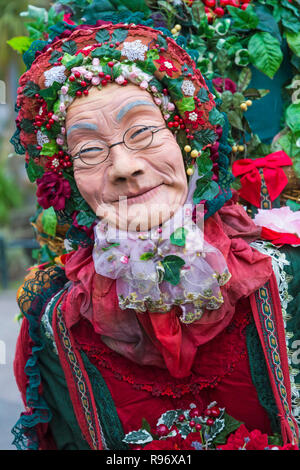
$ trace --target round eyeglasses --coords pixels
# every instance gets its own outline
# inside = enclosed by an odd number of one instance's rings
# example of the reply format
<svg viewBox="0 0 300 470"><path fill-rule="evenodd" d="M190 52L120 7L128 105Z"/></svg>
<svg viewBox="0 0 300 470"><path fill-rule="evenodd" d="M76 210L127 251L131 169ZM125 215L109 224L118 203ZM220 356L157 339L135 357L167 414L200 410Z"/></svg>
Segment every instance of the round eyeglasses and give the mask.
<svg viewBox="0 0 300 470"><path fill-rule="evenodd" d="M86 143L81 147L79 152L71 158L74 160L79 158L85 165L94 166L103 163L108 157L110 153L110 149L118 145L123 144L130 150L143 150L151 145L155 134L161 130L168 128L165 126L161 127L141 125L136 125L126 130L123 136L123 140L119 142L109 145L99 140L90 141Z"/></svg>

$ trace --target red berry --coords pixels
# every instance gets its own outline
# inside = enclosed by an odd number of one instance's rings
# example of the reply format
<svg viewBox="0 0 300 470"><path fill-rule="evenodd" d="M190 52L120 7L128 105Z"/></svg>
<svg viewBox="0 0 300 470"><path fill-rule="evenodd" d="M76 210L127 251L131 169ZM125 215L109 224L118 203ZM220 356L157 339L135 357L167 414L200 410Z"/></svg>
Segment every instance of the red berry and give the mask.
<svg viewBox="0 0 300 470"><path fill-rule="evenodd" d="M120 42L118 41L114 44L117 46L121 45L120 44Z"/></svg>
<svg viewBox="0 0 300 470"><path fill-rule="evenodd" d="M217 7L214 11L217 16L222 17L224 16L225 12L223 8L218 7L218 9Z"/></svg>
<svg viewBox="0 0 300 470"><path fill-rule="evenodd" d="M104 72L99 72L99 77L102 78L105 76Z"/></svg>
<svg viewBox="0 0 300 470"><path fill-rule="evenodd" d="M156 433L160 436L164 436L168 434L169 432L169 430L167 426L163 424L160 424L156 429Z"/></svg>
<svg viewBox="0 0 300 470"><path fill-rule="evenodd" d="M205 0L204 2L206 6L210 8L214 8L216 5L216 0Z"/></svg>
<svg viewBox="0 0 300 470"><path fill-rule="evenodd" d="M218 407L215 407L211 408L211 416L216 417L220 416L221 411L220 410Z"/></svg>
<svg viewBox="0 0 300 470"><path fill-rule="evenodd" d="M61 150L58 152L58 156L61 157L65 156L64 155L64 151L62 150Z"/></svg>
<svg viewBox="0 0 300 470"><path fill-rule="evenodd" d="M107 84L107 80L103 79L105 80L102 80L101 84L103 85L101 86L106 86Z"/></svg>
<svg viewBox="0 0 300 470"><path fill-rule="evenodd" d="M86 87L87 85L88 84L84 81L81 81L80 84L82 87Z"/></svg>
<svg viewBox="0 0 300 470"><path fill-rule="evenodd" d="M39 93L35 94L35 98L38 99L39 98L39 94L37 94Z"/></svg>
<svg viewBox="0 0 300 470"><path fill-rule="evenodd" d="M169 128L172 128L174 124L173 122L169 122L168 125Z"/></svg>
<svg viewBox="0 0 300 470"><path fill-rule="evenodd" d="M192 409L189 413L189 415L191 418L198 417L199 415L199 411L196 409Z"/></svg>
<svg viewBox="0 0 300 470"><path fill-rule="evenodd" d="M114 44L110 44L109 47L112 48L116 46Z"/></svg>
<svg viewBox="0 0 300 470"><path fill-rule="evenodd" d="M50 119L49 122L50 125L53 125L55 121L52 119Z"/></svg>
<svg viewBox="0 0 300 470"><path fill-rule="evenodd" d="M221 7L226 6L230 4L230 0L220 0L220 5Z"/></svg>
<svg viewBox="0 0 300 470"><path fill-rule="evenodd" d="M46 129L50 130L52 126L50 125L52 124L47 123L45 127L46 127Z"/></svg>
<svg viewBox="0 0 300 470"><path fill-rule="evenodd" d="M54 113L52 112L48 112L48 115L47 113L48 118L51 118L52 117Z"/></svg>
<svg viewBox="0 0 300 470"><path fill-rule="evenodd" d="M180 128L183 129L185 128L185 125L184 124L180 124Z"/></svg>
<svg viewBox="0 0 300 470"><path fill-rule="evenodd" d="M42 146L39 146L39 145L35 148L39 151L42 150Z"/></svg>
<svg viewBox="0 0 300 470"><path fill-rule="evenodd" d="M74 82L75 80L75 78L72 74L69 78L69 81Z"/></svg>
<svg viewBox="0 0 300 470"><path fill-rule="evenodd" d="M212 426L214 424L214 420L212 418L208 418L206 422L206 423L208 426Z"/></svg>
<svg viewBox="0 0 300 470"><path fill-rule="evenodd" d="M196 431L200 431L202 429L202 425L199 423L197 423L195 427Z"/></svg>
<svg viewBox="0 0 300 470"><path fill-rule="evenodd" d="M77 92L76 90L76 95L77 97L81 97L82 95L82 93L79 89Z"/></svg>
<svg viewBox="0 0 300 470"><path fill-rule="evenodd" d="M89 93L89 90L85 89L83 92L83 93L86 97Z"/></svg>
<svg viewBox="0 0 300 470"><path fill-rule="evenodd" d="M124 86L128 84L128 81L125 79L123 83Z"/></svg>
<svg viewBox="0 0 300 470"><path fill-rule="evenodd" d="M174 118L175 121L179 121L179 119L180 119L178 115L175 115Z"/></svg>
<svg viewBox="0 0 300 470"><path fill-rule="evenodd" d="M76 71L74 74L76 78L80 78L81 75L80 72Z"/></svg>
<svg viewBox="0 0 300 470"><path fill-rule="evenodd" d="M179 125L180 124L176 121L173 122L174 127L178 127Z"/></svg>
<svg viewBox="0 0 300 470"><path fill-rule="evenodd" d="M183 414L179 416L178 419L181 423L182 422L185 420L185 416Z"/></svg>
<svg viewBox="0 0 300 470"><path fill-rule="evenodd" d="M111 78L111 77L108 73L106 76L105 74L105 78L108 82Z"/></svg>
<svg viewBox="0 0 300 470"><path fill-rule="evenodd" d="M189 423L190 427L193 427L191 428L195 427L195 423L196 424L194 420L191 420Z"/></svg>
<svg viewBox="0 0 300 470"><path fill-rule="evenodd" d="M114 62L113 61L109 61L111 62L107 62L109 63L107 64L109 67L113 67L114 66Z"/></svg>
<svg viewBox="0 0 300 470"><path fill-rule="evenodd" d="M249 4L250 3L243 3L245 4L241 5L241 9L244 10L246 10L248 8Z"/></svg>

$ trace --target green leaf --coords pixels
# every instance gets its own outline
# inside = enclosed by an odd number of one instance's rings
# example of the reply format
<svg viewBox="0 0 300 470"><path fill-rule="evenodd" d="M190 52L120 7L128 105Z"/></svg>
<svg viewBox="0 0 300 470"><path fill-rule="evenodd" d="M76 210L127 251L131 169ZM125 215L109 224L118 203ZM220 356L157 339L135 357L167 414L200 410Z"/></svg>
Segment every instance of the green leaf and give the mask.
<svg viewBox="0 0 300 470"><path fill-rule="evenodd" d="M13 49L17 51L22 54L29 49L31 44L33 41L33 39L32 39L27 36L18 36L20 37L15 37L5 42Z"/></svg>
<svg viewBox="0 0 300 470"><path fill-rule="evenodd" d="M222 103L220 108L222 112L228 112L232 107L233 99L233 95L228 89L221 94L221 97Z"/></svg>
<svg viewBox="0 0 300 470"><path fill-rule="evenodd" d="M233 24L234 28L245 30L254 29L256 28L259 22L258 16L255 12L254 8L250 6L245 10L242 10L238 8L232 6L228 6L227 8L230 14L234 21Z"/></svg>
<svg viewBox="0 0 300 470"><path fill-rule="evenodd" d="M43 211L42 217L42 221L43 231L47 234L53 237L55 237L56 236L57 218L55 211L53 207L51 207Z"/></svg>
<svg viewBox="0 0 300 470"><path fill-rule="evenodd" d="M243 114L241 110L229 110L227 114L227 115L230 125L242 131L243 129L243 124L242 122Z"/></svg>
<svg viewBox="0 0 300 470"><path fill-rule="evenodd" d="M195 105L194 98L192 97L187 97L177 101L176 105L178 110L181 114L184 114L185 111L192 111L195 109Z"/></svg>
<svg viewBox="0 0 300 470"><path fill-rule="evenodd" d="M210 200L212 199L219 194L220 189L218 184L210 179L204 177L197 180L196 184L196 188L193 195L193 200L194 204L197 204L201 202L199 201L206 200Z"/></svg>
<svg viewBox="0 0 300 470"><path fill-rule="evenodd" d="M90 211L88 212L84 211L80 211L77 216L76 219L78 225L82 226L91 227L96 218L96 215Z"/></svg>
<svg viewBox="0 0 300 470"><path fill-rule="evenodd" d="M77 50L77 45L75 41L65 41L62 46L62 50L63 52L68 54L72 56L73 56L76 54Z"/></svg>
<svg viewBox="0 0 300 470"><path fill-rule="evenodd" d="M145 444L151 442L153 439L151 435L148 431L144 429L141 429L137 431L133 431L127 434L123 440L123 442L130 444L134 444L138 445L139 444Z"/></svg>
<svg viewBox="0 0 300 470"><path fill-rule="evenodd" d="M74 67L80 66L81 65L83 61L83 57L82 53L77 54L79 55L74 56L67 53L65 53L63 58L61 62L67 69L71 69Z"/></svg>
<svg viewBox="0 0 300 470"><path fill-rule="evenodd" d="M40 90L39 94L46 102L48 106L48 109L51 109L53 106L58 97L58 92L61 88L61 84L57 82L54 82L50 87Z"/></svg>
<svg viewBox="0 0 300 470"><path fill-rule="evenodd" d="M225 122L225 119L223 114L216 109L218 108L213 108L209 113L209 120L212 125L218 125L223 126Z"/></svg>
<svg viewBox="0 0 300 470"><path fill-rule="evenodd" d="M110 249L114 247L116 247L120 246L120 243L113 243L111 244L107 247L102 247L102 251L104 251L104 252L109 250Z"/></svg>
<svg viewBox="0 0 300 470"><path fill-rule="evenodd" d="M247 67L243 69L239 75L237 86L239 92L243 92L249 85L251 81L252 75L251 69Z"/></svg>
<svg viewBox="0 0 300 470"><path fill-rule="evenodd" d="M178 79L170 79L169 77L165 76L162 81L166 86L168 90L170 95L175 102L183 97L183 93L181 89L182 84L183 80L183 77Z"/></svg>
<svg viewBox="0 0 300 470"><path fill-rule="evenodd" d="M285 33L288 44L291 50L299 57L300 57L300 33L296 33L288 31L285 32L287 33Z"/></svg>
<svg viewBox="0 0 300 470"><path fill-rule="evenodd" d="M114 59L119 60L121 57L121 53L120 51L115 49L111 49L110 47L105 45L106 46L98 47L97 49L93 50L91 54L92 58L96 57L97 58L101 58L105 57L109 59Z"/></svg>
<svg viewBox="0 0 300 470"><path fill-rule="evenodd" d="M198 172L199 176L203 176L205 175L212 170L213 166L213 163L209 156L208 152L203 152L200 157L197 157L196 161L198 168Z"/></svg>
<svg viewBox="0 0 300 470"><path fill-rule="evenodd" d="M43 145L42 149L40 153L41 155L52 156L57 153L59 149L58 148L58 144L57 146L56 142L50 142L43 144Z"/></svg>
<svg viewBox="0 0 300 470"><path fill-rule="evenodd" d="M292 158L296 156L298 154L300 154L300 149L296 144L296 138L294 134L290 131L286 133L279 138L277 142L284 151Z"/></svg>
<svg viewBox="0 0 300 470"><path fill-rule="evenodd" d="M225 413L224 416L225 425L223 429L216 437L213 441L215 445L225 444L227 441L227 436L237 430L243 423L237 420Z"/></svg>
<svg viewBox="0 0 300 470"><path fill-rule="evenodd" d="M112 35L111 42L114 43L118 42L122 43L126 39L128 35L128 31L125 29L115 29Z"/></svg>
<svg viewBox="0 0 300 470"><path fill-rule="evenodd" d="M171 234L170 239L170 240L173 245L180 246L184 246L186 242L186 235L188 232L185 228L181 227L179 227Z"/></svg>
<svg viewBox="0 0 300 470"><path fill-rule="evenodd" d="M151 49L147 51L147 58L153 60L151 61L159 59L159 54L157 49Z"/></svg>
<svg viewBox="0 0 300 470"><path fill-rule="evenodd" d="M253 35L250 40L248 44L248 48L252 64L262 72L272 79L279 68L283 59L283 55L281 50L279 41L268 32L261 32Z"/></svg>
<svg viewBox="0 0 300 470"><path fill-rule="evenodd" d="M33 121L29 120L31 119L24 118L20 123L20 125L21 129L25 131L27 133L32 133L34 132L34 128Z"/></svg>
<svg viewBox="0 0 300 470"><path fill-rule="evenodd" d="M255 8L256 13L259 19L259 22L256 28L257 29L261 31L268 32L274 36L281 42L282 40L278 24L277 22L268 8L264 6L260 5L256 5Z"/></svg>
<svg viewBox="0 0 300 470"><path fill-rule="evenodd" d="M143 429L150 433L151 435L151 427L148 421L144 418L142 418L142 429Z"/></svg>
<svg viewBox="0 0 300 470"><path fill-rule="evenodd" d="M35 95L35 94L39 93L40 89L39 85L35 83L32 81L28 81L25 86L23 92L24 95L28 97L34 97Z"/></svg>
<svg viewBox="0 0 300 470"><path fill-rule="evenodd" d="M299 119L300 113L300 103L296 104L291 104L286 110L286 123L287 125L294 133L300 131L300 117Z"/></svg>
<svg viewBox="0 0 300 470"><path fill-rule="evenodd" d="M152 252L147 252L143 253L140 257L140 260L145 261L146 261L153 258L154 257L154 253Z"/></svg>
<svg viewBox="0 0 300 470"><path fill-rule="evenodd" d="M180 281L180 271L183 266L184 266L185 262L183 259L175 255L168 255L162 260L162 264L164 268L164 281L166 281L172 284L173 285L177 285Z"/></svg>
<svg viewBox="0 0 300 470"><path fill-rule="evenodd" d="M178 417L182 414L183 414L183 410L179 409L177 410L169 410L162 414L157 422L157 426L163 424L169 428L170 429L176 421Z"/></svg>
<svg viewBox="0 0 300 470"><path fill-rule="evenodd" d="M250 61L250 57L248 49L238 49L240 50L236 51L235 58L235 64L240 66L244 67L248 65Z"/></svg>
<svg viewBox="0 0 300 470"><path fill-rule="evenodd" d="M281 15L281 20L284 27L289 30L295 33L299 33L300 31L300 23L299 18L296 17L292 11L285 9L283 9Z"/></svg>
<svg viewBox="0 0 300 470"><path fill-rule="evenodd" d="M98 43L102 43L107 42L110 40L110 36L108 31L105 29L101 29L103 30L98 31L95 37L95 38Z"/></svg>
<svg viewBox="0 0 300 470"><path fill-rule="evenodd" d="M270 91L271 90L265 89L259 89L249 88L243 92L245 98L248 98L253 100L260 99L267 95Z"/></svg>
<svg viewBox="0 0 300 470"><path fill-rule="evenodd" d="M53 51L51 54L51 59L50 57L49 63L53 65L54 64L59 61L58 60L58 59L63 56L62 52L58 51Z"/></svg>
<svg viewBox="0 0 300 470"><path fill-rule="evenodd" d="M26 168L27 174L30 181L31 182L35 182L37 178L43 177L42 176L45 170L41 166L36 164L33 159L30 159Z"/></svg>
<svg viewBox="0 0 300 470"><path fill-rule="evenodd" d="M217 137L217 136L214 130L210 129L204 129L194 133L194 137L197 142L201 148L209 144L213 144L216 141Z"/></svg>

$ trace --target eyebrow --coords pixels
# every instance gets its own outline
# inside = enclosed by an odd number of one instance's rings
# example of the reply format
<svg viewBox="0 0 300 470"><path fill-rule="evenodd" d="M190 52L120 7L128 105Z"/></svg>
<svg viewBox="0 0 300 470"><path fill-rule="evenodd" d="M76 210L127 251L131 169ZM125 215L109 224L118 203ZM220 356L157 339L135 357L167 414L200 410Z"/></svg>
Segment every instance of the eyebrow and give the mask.
<svg viewBox="0 0 300 470"><path fill-rule="evenodd" d="M117 116L117 120L120 121L125 115L127 113L134 107L136 106L140 106L144 105L153 106L155 107L155 104L145 100L136 100L136 101L129 103L123 107L122 108L119 112Z"/></svg>
<svg viewBox="0 0 300 470"><path fill-rule="evenodd" d="M67 136L69 136L72 131L79 129L95 130L99 130L98 129L97 125L90 123L80 123L73 125L67 132Z"/></svg>

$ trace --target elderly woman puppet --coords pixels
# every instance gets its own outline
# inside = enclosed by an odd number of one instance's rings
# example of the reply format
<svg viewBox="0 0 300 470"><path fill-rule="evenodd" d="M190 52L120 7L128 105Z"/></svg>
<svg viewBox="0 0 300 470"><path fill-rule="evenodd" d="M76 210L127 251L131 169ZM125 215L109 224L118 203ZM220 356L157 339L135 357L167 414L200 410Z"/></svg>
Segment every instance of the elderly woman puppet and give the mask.
<svg viewBox="0 0 300 470"><path fill-rule="evenodd" d="M65 252L51 266L34 268L18 292L18 301L24 317L16 351L15 374L26 408L14 429L15 443L19 448L53 449L127 449L124 435L140 427L144 417L152 428L161 414L169 410L188 408L191 403L201 415L214 400L230 415L245 424L249 430L256 429L268 434L280 432L284 443L297 442L297 427L291 412L291 396L284 328L277 287L270 259L249 246L261 233L241 207L234 202L230 188L232 178L228 168L228 122L225 114L218 112L213 95L188 53L159 31L141 25L106 24L96 27L76 28L68 39L57 38L38 55L20 80L16 143L26 154L27 171L32 181L36 180L39 209L54 208L59 224L68 224L69 229L65 236Z"/></svg>

